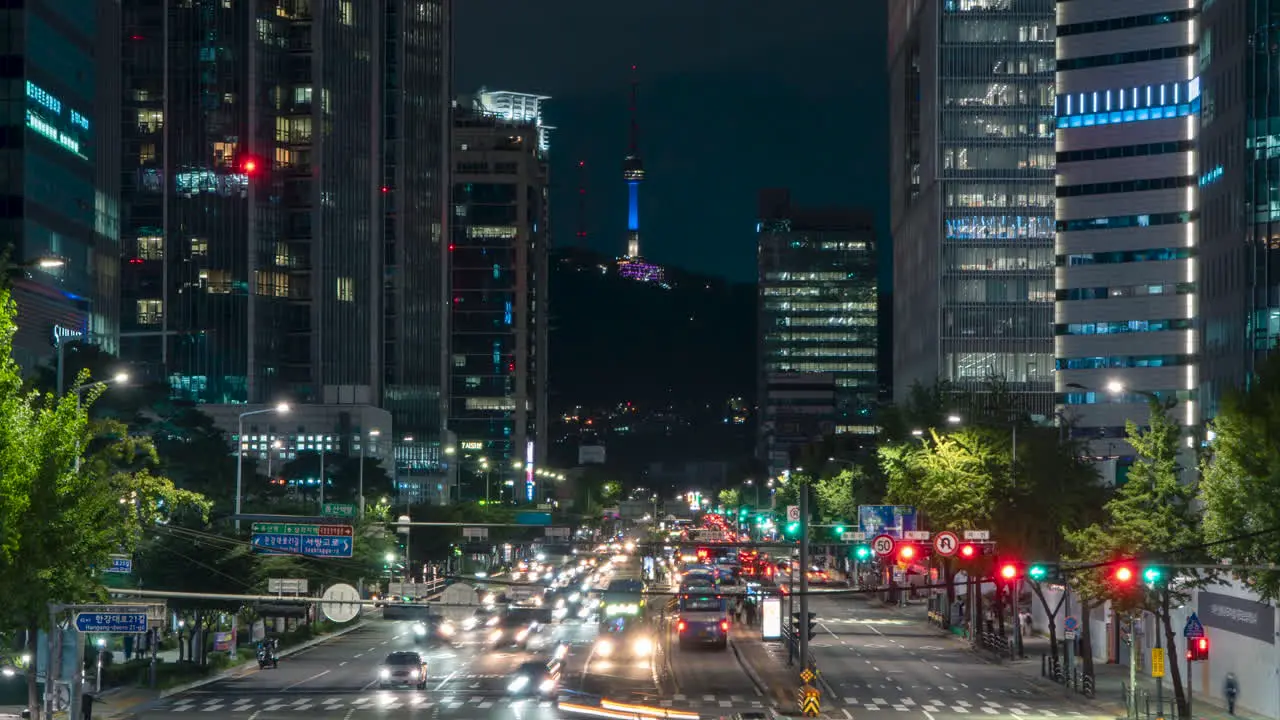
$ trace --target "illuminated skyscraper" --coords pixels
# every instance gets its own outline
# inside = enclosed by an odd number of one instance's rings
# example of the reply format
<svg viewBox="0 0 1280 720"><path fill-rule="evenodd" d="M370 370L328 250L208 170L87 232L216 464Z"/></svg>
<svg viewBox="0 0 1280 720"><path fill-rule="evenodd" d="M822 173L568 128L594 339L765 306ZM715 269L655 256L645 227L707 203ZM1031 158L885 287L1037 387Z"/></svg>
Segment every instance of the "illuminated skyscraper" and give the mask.
<svg viewBox="0 0 1280 720"><path fill-rule="evenodd" d="M0 142L0 189L5 199L0 214L0 252L9 251L8 261L21 267L0 269L0 282L6 273L13 275L13 296L18 306L19 324L14 350L15 360L28 372L53 359L55 341L76 339L102 346L106 352L117 352L119 325L119 156L120 138L119 55L120 3L97 0L29 0L5 4L0 41L8 70L4 96L10 117Z"/></svg>
<svg viewBox="0 0 1280 720"><path fill-rule="evenodd" d="M513 122L532 123L537 127L539 150L544 154L549 151L550 136L556 127L544 124L541 112L543 101L550 100L550 96L545 96L527 93L508 91L490 91L482 87L474 98L474 106L476 110Z"/></svg>
<svg viewBox="0 0 1280 720"><path fill-rule="evenodd" d="M1200 294L1198 256L1200 182L1213 183L1212 173L1200 180L1196 144L1201 122L1200 61L1197 57L1199 12L1190 0L1146 0L1140 6L1106 0L1075 0L1057 3L1057 226L1056 383L1076 435L1098 440L1098 454L1128 456L1125 422L1144 423L1150 396L1179 401L1176 417L1188 426L1198 425L1199 348L1196 329ZM1225 215L1238 222L1243 206L1238 202ZM1243 250L1238 233L1230 242Z"/></svg>
<svg viewBox="0 0 1280 720"><path fill-rule="evenodd" d="M1021 410L1047 418L1054 412L1053 394L1054 0L889 0L890 126L890 197L894 279L894 395L901 402L915 382L928 385L940 379L980 393L992 378L1002 380Z"/></svg>

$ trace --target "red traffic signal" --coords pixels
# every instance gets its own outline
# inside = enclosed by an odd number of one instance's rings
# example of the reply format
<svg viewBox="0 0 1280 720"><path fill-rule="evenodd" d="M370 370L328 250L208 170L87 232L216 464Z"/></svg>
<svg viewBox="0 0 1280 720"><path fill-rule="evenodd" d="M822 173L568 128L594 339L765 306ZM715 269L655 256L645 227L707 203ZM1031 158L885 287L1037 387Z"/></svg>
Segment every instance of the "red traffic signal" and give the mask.
<svg viewBox="0 0 1280 720"><path fill-rule="evenodd" d="M980 552L978 547L971 543L964 543L959 548L957 552L958 557L966 560L973 559L979 556Z"/></svg>
<svg viewBox="0 0 1280 720"><path fill-rule="evenodd" d="M1209 642L1207 637L1203 636L1196 638L1190 638L1188 641L1188 647L1186 656L1189 661L1200 661L1209 659Z"/></svg>
<svg viewBox="0 0 1280 720"><path fill-rule="evenodd" d="M239 166L241 173L248 176L252 176L257 175L261 168L261 164L259 160L256 156L245 156L240 159Z"/></svg>
<svg viewBox="0 0 1280 720"><path fill-rule="evenodd" d="M1019 572L1017 566L1011 563L1006 563L1001 566L999 572L1000 578L1004 580L1009 581L1017 579Z"/></svg>
<svg viewBox="0 0 1280 720"><path fill-rule="evenodd" d="M898 553L899 560L904 561L910 561L916 558L917 552L915 546L910 544L904 544L899 548Z"/></svg>
<svg viewBox="0 0 1280 720"><path fill-rule="evenodd" d="M1124 584L1128 584L1133 582L1136 576L1134 570L1130 567L1126 565L1122 565L1117 567L1113 574L1113 578L1118 582Z"/></svg>

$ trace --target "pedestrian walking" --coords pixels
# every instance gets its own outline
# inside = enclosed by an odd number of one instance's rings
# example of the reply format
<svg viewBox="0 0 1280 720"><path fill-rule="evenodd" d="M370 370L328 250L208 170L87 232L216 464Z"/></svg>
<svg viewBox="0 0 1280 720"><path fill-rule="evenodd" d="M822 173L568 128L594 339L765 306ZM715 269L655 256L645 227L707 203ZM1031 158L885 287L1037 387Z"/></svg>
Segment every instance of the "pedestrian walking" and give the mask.
<svg viewBox="0 0 1280 720"><path fill-rule="evenodd" d="M1230 715L1235 715L1235 709L1236 699L1239 691L1237 678L1234 673L1228 673L1225 681L1224 694L1228 703L1228 711Z"/></svg>

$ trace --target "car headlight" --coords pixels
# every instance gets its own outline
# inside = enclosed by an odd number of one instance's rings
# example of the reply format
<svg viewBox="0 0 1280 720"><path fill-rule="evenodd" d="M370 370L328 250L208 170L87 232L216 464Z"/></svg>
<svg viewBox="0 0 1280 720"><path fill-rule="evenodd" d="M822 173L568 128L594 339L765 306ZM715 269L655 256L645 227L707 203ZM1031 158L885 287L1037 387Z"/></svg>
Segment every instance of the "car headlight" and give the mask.
<svg viewBox="0 0 1280 720"><path fill-rule="evenodd" d="M450 623L447 622L440 625L440 631L442 635L447 636L452 636L455 634L455 630L454 626Z"/></svg>
<svg viewBox="0 0 1280 720"><path fill-rule="evenodd" d="M555 687L555 681L549 678L544 680L543 680L539 687L540 692L545 693L549 693L553 691Z"/></svg>
<svg viewBox="0 0 1280 720"><path fill-rule="evenodd" d="M523 642L528 636L531 631L527 628L521 630L516 634L516 638L517 642Z"/></svg>
<svg viewBox="0 0 1280 720"><path fill-rule="evenodd" d="M414 634L420 636L427 634L427 629L425 625L421 623L416 623L413 627Z"/></svg>
<svg viewBox="0 0 1280 720"><path fill-rule="evenodd" d="M474 629L477 624L477 618L472 617L466 618L463 622L463 629L468 630Z"/></svg>
<svg viewBox="0 0 1280 720"><path fill-rule="evenodd" d="M597 644L596 649L596 653L602 657L606 658L611 656L614 650L614 646L612 641L607 639L602 639Z"/></svg>
<svg viewBox="0 0 1280 720"><path fill-rule="evenodd" d="M386 679L390 678L391 674L390 670L386 668L380 669L380 676L382 679Z"/></svg>
<svg viewBox="0 0 1280 720"><path fill-rule="evenodd" d="M653 652L653 644L651 639L647 637L640 637L642 638L637 638L633 644L633 651L636 655L647 656Z"/></svg>
<svg viewBox="0 0 1280 720"><path fill-rule="evenodd" d="M521 692L529 683L529 678L526 676L518 676L509 684L508 688L510 692Z"/></svg>
<svg viewBox="0 0 1280 720"><path fill-rule="evenodd" d="M565 607L566 603L564 598L560 598L556 600L555 609L562 609Z"/></svg>
<svg viewBox="0 0 1280 720"><path fill-rule="evenodd" d="M409 674L411 679L417 679L419 675L419 671L417 670L412 670Z"/></svg>
<svg viewBox="0 0 1280 720"><path fill-rule="evenodd" d="M499 629L493 631L490 635L490 641L495 643L500 641L503 635L502 631Z"/></svg>
<svg viewBox="0 0 1280 720"><path fill-rule="evenodd" d="M578 603L581 599L581 594L578 592L573 592L569 597L569 601L573 603Z"/></svg>
<svg viewBox="0 0 1280 720"><path fill-rule="evenodd" d="M488 619L485 624L490 627L494 626L498 624L499 618L495 616Z"/></svg>

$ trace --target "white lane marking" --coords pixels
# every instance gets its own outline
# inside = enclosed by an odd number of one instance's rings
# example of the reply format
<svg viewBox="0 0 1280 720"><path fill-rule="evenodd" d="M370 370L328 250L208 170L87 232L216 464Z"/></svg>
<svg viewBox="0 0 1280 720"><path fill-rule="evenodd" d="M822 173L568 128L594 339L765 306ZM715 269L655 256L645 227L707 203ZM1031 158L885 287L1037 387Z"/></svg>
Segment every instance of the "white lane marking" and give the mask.
<svg viewBox="0 0 1280 720"><path fill-rule="evenodd" d="M356 658L362 657L364 653L359 653L354 656Z"/></svg>
<svg viewBox="0 0 1280 720"><path fill-rule="evenodd" d="M331 670L324 670L314 675L284 687L282 690L286 691L322 676L331 672Z"/></svg>
<svg viewBox="0 0 1280 720"><path fill-rule="evenodd" d="M458 674L459 670L455 670L444 678L435 689L436 691L440 691L454 676Z"/></svg>
<svg viewBox="0 0 1280 720"><path fill-rule="evenodd" d="M928 720L936 720L931 713L927 710L922 710L923 713L927 719Z"/></svg>
<svg viewBox="0 0 1280 720"><path fill-rule="evenodd" d="M339 667L344 666L349 661L342 661L339 663Z"/></svg>
<svg viewBox="0 0 1280 720"><path fill-rule="evenodd" d="M943 674L952 679L955 679L955 676L952 674L948 672Z"/></svg>
<svg viewBox="0 0 1280 720"><path fill-rule="evenodd" d="M261 711L255 711L249 716L248 720L256 720Z"/></svg>

